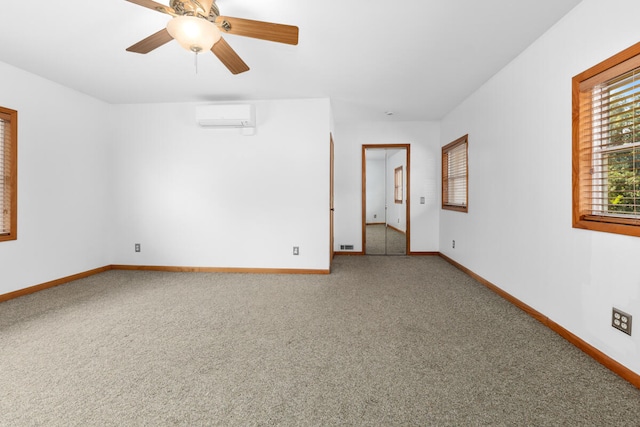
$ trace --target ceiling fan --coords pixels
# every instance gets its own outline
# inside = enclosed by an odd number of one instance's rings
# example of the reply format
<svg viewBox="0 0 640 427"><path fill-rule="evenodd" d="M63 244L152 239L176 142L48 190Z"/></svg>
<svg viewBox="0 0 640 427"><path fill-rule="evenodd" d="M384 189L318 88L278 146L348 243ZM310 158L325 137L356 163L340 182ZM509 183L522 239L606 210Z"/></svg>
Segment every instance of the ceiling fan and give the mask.
<svg viewBox="0 0 640 427"><path fill-rule="evenodd" d="M222 16L214 0L170 0L170 5L166 6L151 0L126 0L132 3L173 16L166 27L126 49L130 52L146 54L174 39L184 48L197 54L210 49L226 67L235 75L249 70L248 66L221 36L224 33L294 45L298 45L298 27L294 26Z"/></svg>

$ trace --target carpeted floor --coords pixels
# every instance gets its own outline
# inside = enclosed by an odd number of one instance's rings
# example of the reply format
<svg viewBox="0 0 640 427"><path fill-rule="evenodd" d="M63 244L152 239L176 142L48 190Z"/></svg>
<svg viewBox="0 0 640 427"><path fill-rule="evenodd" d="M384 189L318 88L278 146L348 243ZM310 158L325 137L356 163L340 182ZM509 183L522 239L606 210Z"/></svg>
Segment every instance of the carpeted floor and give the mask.
<svg viewBox="0 0 640 427"><path fill-rule="evenodd" d="M640 391L594 361L548 329L438 257L341 257L336 258L332 275L270 275L112 271L0 304L0 425L5 426L268 426L396 426L631 426L640 424Z"/></svg>
<svg viewBox="0 0 640 427"><path fill-rule="evenodd" d="M390 227L386 227L385 224L366 224L366 249L365 253L368 255L406 255L406 234L400 232Z"/></svg>

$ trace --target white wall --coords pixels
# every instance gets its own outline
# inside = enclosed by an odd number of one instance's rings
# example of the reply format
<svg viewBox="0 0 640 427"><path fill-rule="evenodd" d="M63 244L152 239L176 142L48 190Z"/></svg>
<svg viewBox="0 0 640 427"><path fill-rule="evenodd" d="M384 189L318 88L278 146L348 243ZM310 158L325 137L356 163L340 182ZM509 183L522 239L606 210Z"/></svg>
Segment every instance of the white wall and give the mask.
<svg viewBox="0 0 640 427"><path fill-rule="evenodd" d="M355 253L362 250L362 146L370 144L411 144L411 205L410 209L411 231L410 247L412 252L423 252L438 251L440 197L438 191L438 182L440 163L440 141L439 124L435 122L380 122L344 124L337 123L334 134L335 152L335 250L340 251L340 245L353 244ZM425 197L425 204L420 204L420 197Z"/></svg>
<svg viewBox="0 0 640 427"><path fill-rule="evenodd" d="M571 228L571 78L579 73L640 40L640 30L636 17L640 15L640 2L633 0L616 0L607 8L598 0L584 0L573 11L442 121L441 146L467 133L469 137L469 214L442 210L440 221L440 251L526 303L637 373L640 373L640 332L630 337L610 327L613 306L640 318L640 278L638 271L640 256L640 239ZM450 247L454 238L456 249Z"/></svg>
<svg viewBox="0 0 640 427"><path fill-rule="evenodd" d="M18 111L18 240L0 243L0 295L106 265L110 262L107 246L103 243L110 230L111 201L108 197L108 175L110 171L109 147L112 139L109 117L112 107L94 99L0 62L0 103L4 106Z"/></svg>
<svg viewBox="0 0 640 427"><path fill-rule="evenodd" d="M162 104L117 106L118 127L113 176L116 209L112 246L114 264L246 268L329 269L329 211L330 105L328 99L282 101L252 101L256 106L257 130L254 136L241 136L239 130L216 130L200 128L195 123L195 104ZM292 246L300 246L300 255L292 256ZM134 253L134 243L141 243L142 252Z"/></svg>

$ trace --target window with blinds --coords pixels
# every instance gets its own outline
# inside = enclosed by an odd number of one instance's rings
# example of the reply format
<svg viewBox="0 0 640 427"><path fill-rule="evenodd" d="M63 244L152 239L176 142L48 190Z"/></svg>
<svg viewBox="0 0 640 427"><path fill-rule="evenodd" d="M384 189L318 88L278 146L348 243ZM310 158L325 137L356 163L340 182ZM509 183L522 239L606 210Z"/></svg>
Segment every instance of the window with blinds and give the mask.
<svg viewBox="0 0 640 427"><path fill-rule="evenodd" d="M394 169L394 200L396 204L403 204L403 180L404 182L403 173L403 167L401 166Z"/></svg>
<svg viewBox="0 0 640 427"><path fill-rule="evenodd" d="M16 111L0 107L0 241L12 240L16 240L17 222L17 115Z"/></svg>
<svg viewBox="0 0 640 427"><path fill-rule="evenodd" d="M573 83L573 227L631 235L640 236L640 55L640 43L575 77Z"/></svg>
<svg viewBox="0 0 640 427"><path fill-rule="evenodd" d="M442 147L442 208L464 212L468 212L468 134Z"/></svg>

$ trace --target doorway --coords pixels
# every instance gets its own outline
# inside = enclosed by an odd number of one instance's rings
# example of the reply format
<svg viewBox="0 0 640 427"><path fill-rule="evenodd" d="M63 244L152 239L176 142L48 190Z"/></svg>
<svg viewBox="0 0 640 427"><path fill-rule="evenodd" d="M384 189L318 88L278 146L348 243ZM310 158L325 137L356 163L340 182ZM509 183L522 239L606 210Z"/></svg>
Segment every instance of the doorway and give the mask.
<svg viewBox="0 0 640 427"><path fill-rule="evenodd" d="M365 255L405 255L410 253L410 220L409 216L410 196L410 144L392 144L388 145L362 145L362 245Z"/></svg>

